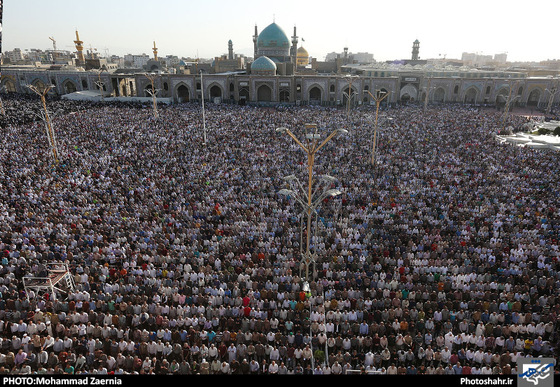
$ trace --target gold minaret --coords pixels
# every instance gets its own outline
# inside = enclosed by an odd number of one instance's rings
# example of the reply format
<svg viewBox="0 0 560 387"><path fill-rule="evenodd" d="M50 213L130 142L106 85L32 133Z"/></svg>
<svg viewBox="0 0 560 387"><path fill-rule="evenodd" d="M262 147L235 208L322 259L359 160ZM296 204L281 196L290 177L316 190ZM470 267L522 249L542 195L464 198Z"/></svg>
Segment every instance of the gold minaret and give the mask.
<svg viewBox="0 0 560 387"><path fill-rule="evenodd" d="M83 41L80 40L79 35L77 29L76 32L76 40L74 41L78 54L78 59L82 65L83 64L85 63L85 59L83 53Z"/></svg>
<svg viewBox="0 0 560 387"><path fill-rule="evenodd" d="M155 61L158 61L158 57L157 54L158 50L156 46L156 42L154 40L153 44L154 44L153 48L154 58Z"/></svg>

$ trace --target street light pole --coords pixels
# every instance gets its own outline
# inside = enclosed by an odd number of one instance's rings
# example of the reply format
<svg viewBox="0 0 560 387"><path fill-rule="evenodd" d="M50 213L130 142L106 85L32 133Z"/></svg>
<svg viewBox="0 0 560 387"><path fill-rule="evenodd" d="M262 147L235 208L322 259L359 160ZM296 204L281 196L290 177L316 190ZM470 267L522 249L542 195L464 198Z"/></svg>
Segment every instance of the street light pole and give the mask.
<svg viewBox="0 0 560 387"><path fill-rule="evenodd" d="M424 106L424 112L426 112L428 103L429 96L430 90L431 92L431 88L430 86L432 78L428 78L428 82L427 84L425 97Z"/></svg>
<svg viewBox="0 0 560 387"><path fill-rule="evenodd" d="M104 100L104 87L105 83L101 81L101 74L104 70L105 69L100 69L98 73L98 81L94 83L98 86L98 87L100 91L100 95L102 103Z"/></svg>
<svg viewBox="0 0 560 387"><path fill-rule="evenodd" d="M159 90L155 88L154 83L156 78L156 74L150 74L146 73L145 76L150 80L151 84L151 89L147 90L150 95L152 96L154 117L158 119L157 102L156 96Z"/></svg>
<svg viewBox="0 0 560 387"><path fill-rule="evenodd" d="M560 90L557 89L557 85L555 85L550 89L548 89L548 88L544 91L550 93L550 95L546 111L547 116L550 113L555 96Z"/></svg>
<svg viewBox="0 0 560 387"><path fill-rule="evenodd" d="M348 75L349 89L348 93L344 92L343 93L347 98L347 119L349 118L350 114L350 107L351 99L355 97L355 93L353 93L352 84L353 80L353 76L352 75Z"/></svg>
<svg viewBox="0 0 560 387"><path fill-rule="evenodd" d="M346 129L337 129L330 133L324 141L319 142L320 138L316 124L305 124L307 144L305 144L301 141L288 129L284 127L277 128L276 131L280 133L286 133L294 140L307 155L308 183L307 194L302 197L294 190L283 189L278 193L289 196L294 196L304 209L307 216L306 237L306 248L305 252L304 263L306 270L306 282L309 278L309 266L316 263L310 249L311 225L312 217L322 200L328 197L339 196L341 192L335 189L328 189L334 178L327 176L322 176L321 179L327 184L323 191L319 196L313 194L313 168L315 161L315 155L320 149L338 133L347 133ZM288 182L296 180L295 176L292 175L284 179Z"/></svg>
<svg viewBox="0 0 560 387"><path fill-rule="evenodd" d="M5 115L6 114L2 99L1 98L0 96L0 110L2 115ZM0 91L5 90L5 86L1 85L3 86L0 86Z"/></svg>
<svg viewBox="0 0 560 387"><path fill-rule="evenodd" d="M200 70L201 87L202 107L203 128L204 141L204 145L206 145L207 141L207 134L205 120L205 110L204 91L203 74L203 70Z"/></svg>
<svg viewBox="0 0 560 387"><path fill-rule="evenodd" d="M43 109L43 114L40 116L43 120L46 128L47 136L55 164L59 162L59 158L57 146L55 134L52 126L48 111L46 104L46 94L55 86L51 85L45 86L44 90L38 90L40 89L33 85L27 85L29 89L36 93L40 98L42 103Z"/></svg>
<svg viewBox="0 0 560 387"><path fill-rule="evenodd" d="M366 90L371 97L376 101L376 112L375 119L374 136L372 149L371 162L372 165L375 165L375 158L376 144L377 138L376 138L378 126L378 116L380 104L389 94L389 92L385 92L377 91L375 96L368 90Z"/></svg>
<svg viewBox="0 0 560 387"><path fill-rule="evenodd" d="M512 94L513 90L517 84L517 80L514 84L514 88L510 86L510 88L504 111L503 118L503 129L505 129L506 122L510 107L510 104L520 97L519 95L518 95L513 98L512 99Z"/></svg>

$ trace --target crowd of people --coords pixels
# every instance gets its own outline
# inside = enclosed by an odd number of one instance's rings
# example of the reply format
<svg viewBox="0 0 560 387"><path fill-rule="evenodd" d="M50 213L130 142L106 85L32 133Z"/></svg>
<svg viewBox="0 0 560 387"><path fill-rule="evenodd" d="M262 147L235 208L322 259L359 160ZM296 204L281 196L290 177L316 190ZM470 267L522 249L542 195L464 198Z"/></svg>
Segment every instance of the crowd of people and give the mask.
<svg viewBox="0 0 560 387"><path fill-rule="evenodd" d="M200 105L189 103L160 107L156 119L150 106L55 102L67 107L53 122L60 160L54 164L42 121L9 118L20 111L38 111L36 98L3 99L6 115L1 123L4 144L0 151L0 333L0 373L15 374L516 374L519 358L558 356L560 208L559 204L560 152L526 148L499 142L494 135L505 127L501 111L457 105L424 108L415 105L384 108L376 130L374 108L298 107L271 108L207 104L203 123ZM297 200L277 194L287 184L283 177L294 174L306 188L307 157L293 139L275 130L284 126L300 137L306 123L317 123L324 138L335 129L344 128L349 133L333 137L316 155L313 174L335 176L332 186L343 193L320 204L310 248L317 260L307 273L301 262L305 244ZM25 286L25 278L46 278L50 263L67 264L74 284L65 292L40 291ZM507 125L519 129L528 119L510 113Z"/></svg>

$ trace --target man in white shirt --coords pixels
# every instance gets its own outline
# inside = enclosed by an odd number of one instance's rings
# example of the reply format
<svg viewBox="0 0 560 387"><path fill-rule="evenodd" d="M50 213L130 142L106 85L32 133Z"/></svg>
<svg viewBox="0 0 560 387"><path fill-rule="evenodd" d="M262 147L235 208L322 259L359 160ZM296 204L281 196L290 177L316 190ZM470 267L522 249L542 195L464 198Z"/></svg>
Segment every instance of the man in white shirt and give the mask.
<svg viewBox="0 0 560 387"><path fill-rule="evenodd" d="M272 360L270 364L269 365L268 370L269 374L277 374L278 372L279 367L276 361Z"/></svg>

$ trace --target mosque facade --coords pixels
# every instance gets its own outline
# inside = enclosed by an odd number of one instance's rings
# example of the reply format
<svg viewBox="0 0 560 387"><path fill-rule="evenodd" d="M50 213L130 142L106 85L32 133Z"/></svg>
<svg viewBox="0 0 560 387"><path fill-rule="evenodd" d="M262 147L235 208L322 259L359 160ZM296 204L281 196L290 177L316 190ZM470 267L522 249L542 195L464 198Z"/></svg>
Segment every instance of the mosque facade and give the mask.
<svg viewBox="0 0 560 387"><path fill-rule="evenodd" d="M162 71L158 73L155 86L158 90L157 98L164 98L176 103L201 101L203 95L208 102L219 103L273 105L281 104L330 106L374 104L373 95L380 91L389 93L383 102L393 104L407 102L451 103L500 105L509 101L517 106L543 107L550 104L558 105L560 98L558 77L530 77L522 71L483 71L475 69L398 65L342 66L342 71L323 73L309 72L309 52L299 45L295 26L291 39L277 23L271 23L259 33L256 25L253 37L254 49L254 60L242 71L231 71L220 73L203 73L181 74ZM51 93L61 95L79 92L99 93L102 86L105 95L116 97L147 97L151 83L144 72L110 71L86 71L77 68L65 70L27 68L4 66L1 79L4 92L31 93L27 85L53 85ZM420 44L415 40L415 48ZM416 50L413 55L419 56Z"/></svg>

